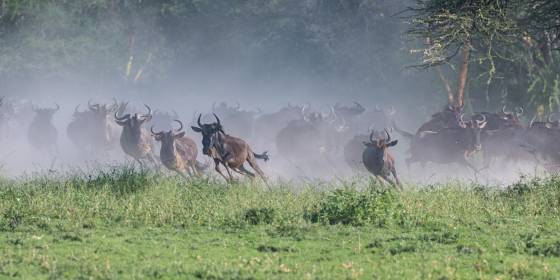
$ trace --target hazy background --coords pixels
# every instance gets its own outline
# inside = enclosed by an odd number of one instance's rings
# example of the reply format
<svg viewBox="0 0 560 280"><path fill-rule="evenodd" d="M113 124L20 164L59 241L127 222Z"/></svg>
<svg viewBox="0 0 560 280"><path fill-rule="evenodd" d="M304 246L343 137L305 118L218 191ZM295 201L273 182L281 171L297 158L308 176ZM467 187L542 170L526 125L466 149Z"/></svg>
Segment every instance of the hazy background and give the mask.
<svg viewBox="0 0 560 280"><path fill-rule="evenodd" d="M400 0L279 0L270 1L250 0L165 0L151 1L129 0L62 1L50 0L1 0L0 5L0 95L16 100L27 99L40 106L53 106L57 102L62 108L53 121L59 129L61 145L67 157L79 162L79 156L73 155L64 131L76 104L85 105L89 99L99 102L111 102L111 98L131 101L137 109L146 104L161 110L178 112L183 120L190 121L195 112L209 112L213 102L240 103L242 109L272 111L289 104L311 103L317 110L328 110L329 106L339 101L349 105L356 100L368 108L394 106L402 126L413 131L434 112L440 110L447 102L444 87L433 69L407 68L422 63L422 40L405 34L411 26L411 13L404 10L424 1ZM556 103L548 97L558 95L560 91L553 81L560 80L554 69L538 77L551 80L544 86L516 61L508 60L506 56L493 62L493 78L486 77L488 61L474 57L467 89L467 111L498 110L503 105L524 106L529 113L542 104L549 110L555 110ZM6 160L6 170L10 166L29 167L38 159L25 145L24 135L27 128L23 127L7 133L22 140L4 147L4 157L17 154L17 159ZM443 69L453 84L457 69L451 64ZM404 141L399 151L407 150ZM485 53L485 49L475 49L479 53ZM516 53L526 53L519 47Z"/></svg>

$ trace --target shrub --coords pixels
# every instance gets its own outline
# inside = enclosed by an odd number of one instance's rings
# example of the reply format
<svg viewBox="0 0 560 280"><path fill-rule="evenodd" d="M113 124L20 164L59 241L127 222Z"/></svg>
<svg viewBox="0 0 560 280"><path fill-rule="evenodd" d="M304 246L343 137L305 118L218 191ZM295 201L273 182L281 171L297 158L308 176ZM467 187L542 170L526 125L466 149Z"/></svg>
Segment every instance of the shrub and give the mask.
<svg viewBox="0 0 560 280"><path fill-rule="evenodd" d="M321 202L316 210L306 213L305 217L313 222L319 221L330 224L339 224L359 226L367 224L373 224L378 226L382 226L386 224L397 204L397 197L392 190L372 188L362 192L352 189L339 189L327 194Z"/></svg>

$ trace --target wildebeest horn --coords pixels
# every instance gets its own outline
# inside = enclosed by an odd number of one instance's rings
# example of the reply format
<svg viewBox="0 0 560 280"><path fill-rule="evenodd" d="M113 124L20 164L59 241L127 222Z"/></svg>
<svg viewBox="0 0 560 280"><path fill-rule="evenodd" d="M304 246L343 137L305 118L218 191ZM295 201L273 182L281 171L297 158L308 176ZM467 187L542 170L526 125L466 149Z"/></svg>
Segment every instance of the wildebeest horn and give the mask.
<svg viewBox="0 0 560 280"><path fill-rule="evenodd" d="M385 131L387 136L386 142L390 142L391 141L391 137L389 133L385 127Z"/></svg>
<svg viewBox="0 0 560 280"><path fill-rule="evenodd" d="M221 125L220 119L218 117L214 112L213 114L216 119L217 121L218 126L219 125Z"/></svg>
<svg viewBox="0 0 560 280"><path fill-rule="evenodd" d="M127 114L122 117L119 117L118 115L118 111L115 111L114 114L115 120L120 121L122 121L129 118L130 116L130 114Z"/></svg>
<svg viewBox="0 0 560 280"><path fill-rule="evenodd" d="M377 103L375 106L375 110L376 112L380 112L383 111Z"/></svg>
<svg viewBox="0 0 560 280"><path fill-rule="evenodd" d="M518 107L514 108L516 109L516 114L518 117L522 115L523 115L524 111L523 107Z"/></svg>
<svg viewBox="0 0 560 280"><path fill-rule="evenodd" d="M152 115L152 110L148 105L144 104L145 107L147 108L148 112L147 114L141 116L144 117L151 117Z"/></svg>
<svg viewBox="0 0 560 280"><path fill-rule="evenodd" d="M202 114L199 114L197 121L198 126L201 127L202 127L201 118Z"/></svg>
<svg viewBox="0 0 560 280"><path fill-rule="evenodd" d="M56 107L54 110L55 111L56 111L60 110L60 106L57 102L56 105L55 103Z"/></svg>
<svg viewBox="0 0 560 280"><path fill-rule="evenodd" d="M177 122L180 126L179 128L174 131L176 132L180 132L183 128L183 124L179 119L178 121L177 119L173 121Z"/></svg>
<svg viewBox="0 0 560 280"><path fill-rule="evenodd" d="M370 134L370 138L369 136L370 142L374 143L373 142L375 141L374 136L374 135L376 132L374 128Z"/></svg>
<svg viewBox="0 0 560 280"><path fill-rule="evenodd" d="M533 127L533 124L536 119L536 116L534 116L531 120L529 124L529 127Z"/></svg>
<svg viewBox="0 0 560 280"><path fill-rule="evenodd" d="M486 122L487 119L485 115L483 114L479 115L482 116L482 120L476 120L478 125L482 124L482 123Z"/></svg>
<svg viewBox="0 0 560 280"><path fill-rule="evenodd" d="M237 106L236 105L236 110L239 110L240 108L240 104L237 100L236 104Z"/></svg>
<svg viewBox="0 0 560 280"><path fill-rule="evenodd" d="M464 118L464 113L460 115L460 122L464 124L465 123Z"/></svg>
<svg viewBox="0 0 560 280"><path fill-rule="evenodd" d="M154 128L153 124L150 128L151 133L154 135L160 134L162 132L157 132L157 133L153 130Z"/></svg>
<svg viewBox="0 0 560 280"><path fill-rule="evenodd" d="M507 115L510 115L514 113L512 112L510 112L506 111L506 106L508 105L504 105L502 109L502 112Z"/></svg>
<svg viewBox="0 0 560 280"><path fill-rule="evenodd" d="M74 112L75 113L79 113L78 108L79 110L80 104L79 104L75 107Z"/></svg>

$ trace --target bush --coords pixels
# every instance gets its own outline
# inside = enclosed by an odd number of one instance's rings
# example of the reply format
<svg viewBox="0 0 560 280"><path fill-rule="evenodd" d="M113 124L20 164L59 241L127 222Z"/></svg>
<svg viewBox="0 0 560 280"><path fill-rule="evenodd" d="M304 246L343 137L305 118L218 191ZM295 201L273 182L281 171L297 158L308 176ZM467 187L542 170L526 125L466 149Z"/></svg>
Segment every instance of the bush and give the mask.
<svg viewBox="0 0 560 280"><path fill-rule="evenodd" d="M305 217L313 222L319 221L330 224L339 224L359 226L370 224L380 226L384 226L392 214L398 203L396 194L391 190L373 188L363 192L348 188L346 189L339 189L327 194L321 202L316 210L306 214Z"/></svg>

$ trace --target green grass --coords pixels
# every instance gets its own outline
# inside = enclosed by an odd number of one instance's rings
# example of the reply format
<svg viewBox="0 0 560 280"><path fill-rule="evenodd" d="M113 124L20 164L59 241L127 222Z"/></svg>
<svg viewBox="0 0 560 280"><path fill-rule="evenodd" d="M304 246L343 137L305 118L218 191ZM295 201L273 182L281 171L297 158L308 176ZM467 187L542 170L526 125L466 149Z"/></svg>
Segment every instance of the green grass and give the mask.
<svg viewBox="0 0 560 280"><path fill-rule="evenodd" d="M553 177L540 180L526 180L503 190L456 184L410 188L401 194L362 179L344 184L280 184L272 186L272 191L258 184L244 183L228 186L210 179L187 182L180 179L120 168L115 170L101 170L91 174L39 176L0 180L0 278L43 279L130 279L143 278L174 279L438 279L560 279L560 178Z"/></svg>

